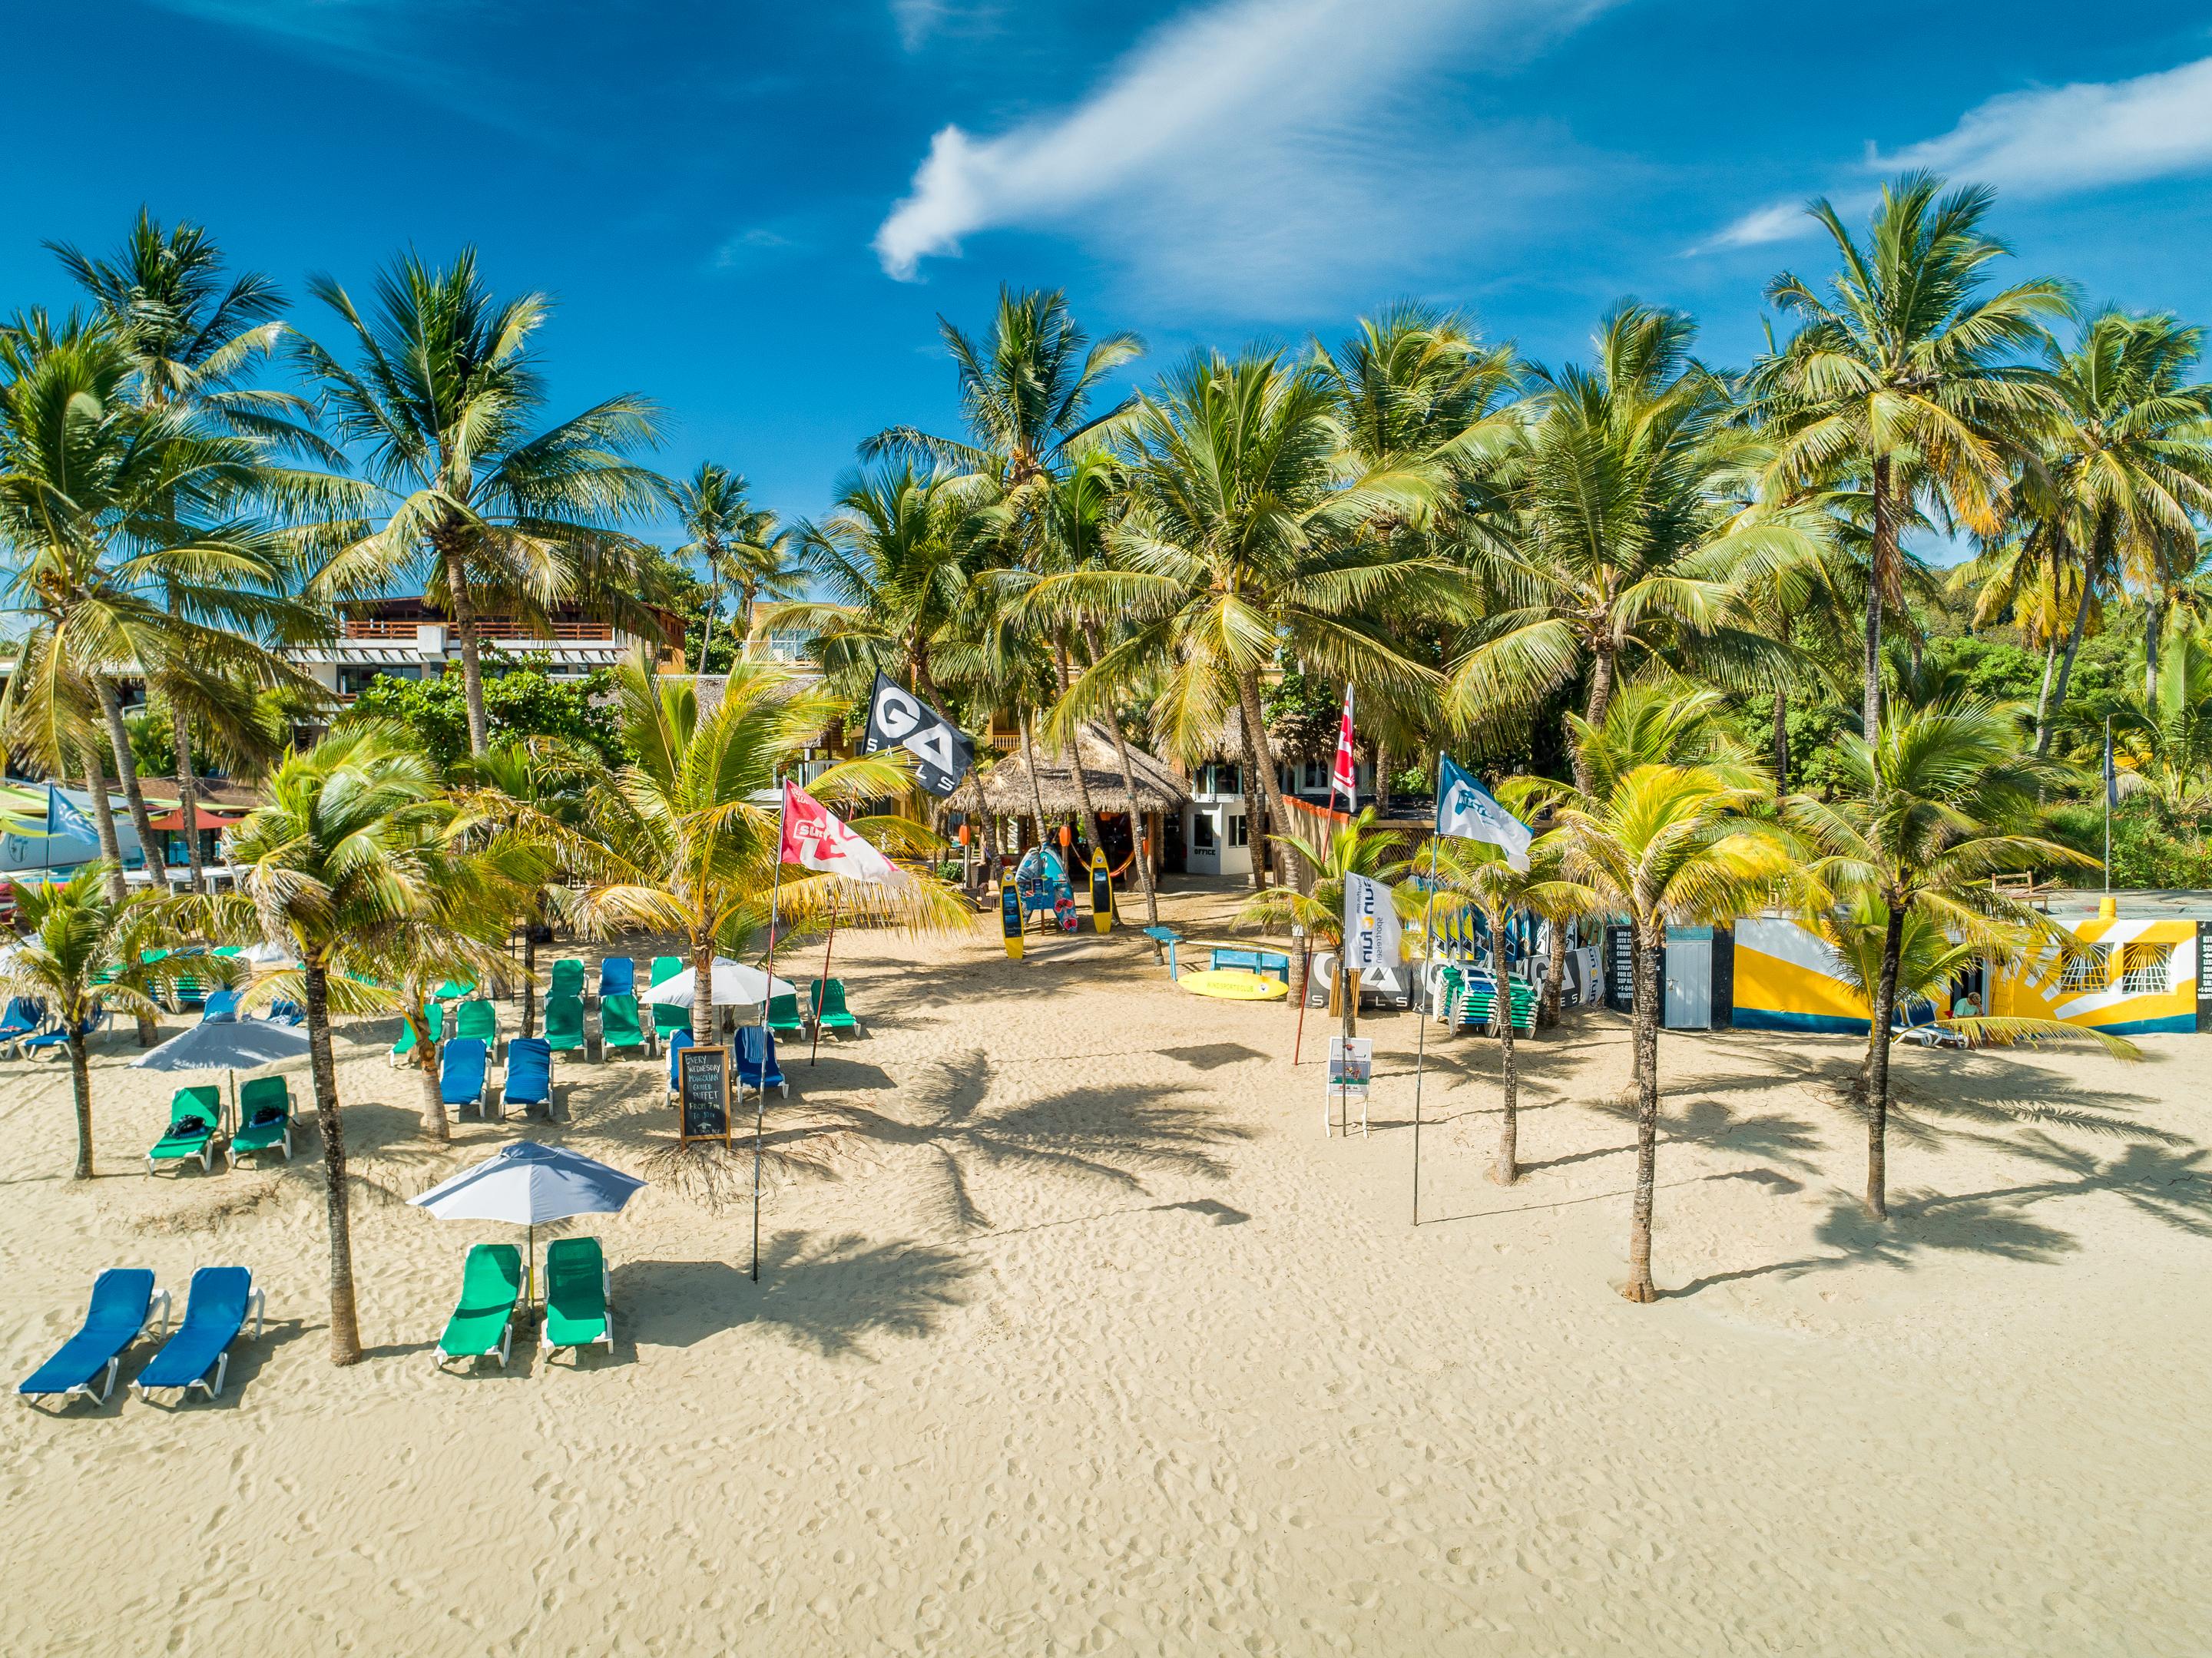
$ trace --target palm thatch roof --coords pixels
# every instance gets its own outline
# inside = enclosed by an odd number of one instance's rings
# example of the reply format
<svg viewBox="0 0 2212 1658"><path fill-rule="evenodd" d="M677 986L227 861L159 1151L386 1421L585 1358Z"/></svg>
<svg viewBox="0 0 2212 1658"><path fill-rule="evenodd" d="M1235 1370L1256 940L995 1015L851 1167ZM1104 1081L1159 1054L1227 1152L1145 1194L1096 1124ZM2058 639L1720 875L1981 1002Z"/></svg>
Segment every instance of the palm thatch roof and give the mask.
<svg viewBox="0 0 2212 1658"><path fill-rule="evenodd" d="M1036 787L1033 793L1027 757L1018 749L986 773L971 773L947 803L957 810L988 810L1002 816L1033 815L1039 796L1048 817L1080 811L1073 770L1066 753L1052 753L1038 744ZM1107 812L1127 811L1128 805L1117 752L1110 734L1099 726L1086 724L1077 735L1085 779L1095 809ZM1132 743L1129 756L1140 811L1169 813L1178 810L1189 798L1183 779L1156 756Z"/></svg>

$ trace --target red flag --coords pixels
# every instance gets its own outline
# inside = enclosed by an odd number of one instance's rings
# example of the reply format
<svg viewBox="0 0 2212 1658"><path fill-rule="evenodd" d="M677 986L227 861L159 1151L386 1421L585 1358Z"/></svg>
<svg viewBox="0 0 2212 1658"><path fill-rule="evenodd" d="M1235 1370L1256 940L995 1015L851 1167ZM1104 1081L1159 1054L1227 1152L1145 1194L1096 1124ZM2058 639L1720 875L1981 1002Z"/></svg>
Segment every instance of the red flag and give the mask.
<svg viewBox="0 0 2212 1658"><path fill-rule="evenodd" d="M888 858L800 787L786 783L781 861L858 881L890 881L898 878L898 871Z"/></svg>
<svg viewBox="0 0 2212 1658"><path fill-rule="evenodd" d="M1346 797L1348 810L1356 810L1356 774L1354 752L1353 689L1347 684L1331 779L1331 804L1340 790Z"/></svg>

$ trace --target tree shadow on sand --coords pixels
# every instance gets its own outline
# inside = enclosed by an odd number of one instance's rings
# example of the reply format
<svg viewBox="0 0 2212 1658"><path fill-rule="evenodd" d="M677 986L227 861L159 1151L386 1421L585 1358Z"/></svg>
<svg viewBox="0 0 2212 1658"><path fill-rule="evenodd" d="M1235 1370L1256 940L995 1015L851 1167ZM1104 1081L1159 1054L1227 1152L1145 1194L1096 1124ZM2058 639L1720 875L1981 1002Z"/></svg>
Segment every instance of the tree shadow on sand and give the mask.
<svg viewBox="0 0 2212 1658"><path fill-rule="evenodd" d="M611 1270L619 1339L665 1346L690 1346L724 1329L754 1322L827 1358L872 1357L867 1344L873 1336L918 1339L935 1333L945 1314L966 1304L973 1262L948 1248L907 1241L876 1242L853 1233L827 1236L787 1230L764 1241L757 1286L741 1266L719 1261L632 1261Z"/></svg>

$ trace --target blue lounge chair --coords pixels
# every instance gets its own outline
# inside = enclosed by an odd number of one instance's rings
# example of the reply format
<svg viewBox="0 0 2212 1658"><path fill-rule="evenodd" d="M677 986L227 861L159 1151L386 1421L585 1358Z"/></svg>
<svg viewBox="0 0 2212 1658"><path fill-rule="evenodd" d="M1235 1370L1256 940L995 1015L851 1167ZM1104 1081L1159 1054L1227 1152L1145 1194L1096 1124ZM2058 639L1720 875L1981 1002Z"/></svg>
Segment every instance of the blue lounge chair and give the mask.
<svg viewBox="0 0 2212 1658"><path fill-rule="evenodd" d="M756 1025L747 1025L738 1029L735 1062L741 1093L746 1086L763 1092L769 1088L777 1088L785 1097L789 1097L788 1084L777 1065L774 1036Z"/></svg>
<svg viewBox="0 0 2212 1658"><path fill-rule="evenodd" d="M210 1398L219 1396L224 1385L230 1345L241 1334L249 1307L253 1314L256 1339L262 1333L264 1292L252 1287L250 1270L237 1266L213 1266L197 1269L191 1282L186 1309L178 1327L132 1383L143 1400L155 1389L177 1389L180 1404L194 1387L206 1389Z"/></svg>
<svg viewBox="0 0 2212 1658"><path fill-rule="evenodd" d="M18 1054L27 1058L48 1052L65 1049L70 1034L63 1028L58 1025L37 1035L21 1040L18 1044ZM111 1014L103 1007L88 1017L80 1028L78 1034L88 1041L110 1021Z"/></svg>
<svg viewBox="0 0 2212 1658"><path fill-rule="evenodd" d="M688 1028L672 1033L667 1044L668 1066L668 1091L671 1102L675 1102L678 1094L679 1056L684 1050L695 1044L692 1034Z"/></svg>
<svg viewBox="0 0 2212 1658"><path fill-rule="evenodd" d="M476 1038L454 1038L445 1042L441 1054L441 1091L444 1104L457 1109L472 1105L482 1114L486 1082L488 1052L484 1042Z"/></svg>
<svg viewBox="0 0 2212 1658"><path fill-rule="evenodd" d="M607 957L601 963L598 988L599 998L603 1003L608 996L629 996L635 993L635 961L628 957Z"/></svg>
<svg viewBox="0 0 2212 1658"><path fill-rule="evenodd" d="M551 1049L549 1042L543 1037L516 1037L508 1042L501 1106L519 1105L526 1109L542 1106L551 1116Z"/></svg>
<svg viewBox="0 0 2212 1658"><path fill-rule="evenodd" d="M44 1004L26 998L16 997L9 999L3 1016L0 1016L0 1048L9 1047L40 1033L47 1023Z"/></svg>
<svg viewBox="0 0 2212 1658"><path fill-rule="evenodd" d="M170 1310L168 1292L155 1293L154 1272L144 1269L109 1268L96 1278L82 1327L17 1388L23 1398L94 1396L95 1383L106 1374L96 1397L104 1403L111 1393L123 1353L145 1328L155 1298L161 1303L163 1332L167 1329Z"/></svg>

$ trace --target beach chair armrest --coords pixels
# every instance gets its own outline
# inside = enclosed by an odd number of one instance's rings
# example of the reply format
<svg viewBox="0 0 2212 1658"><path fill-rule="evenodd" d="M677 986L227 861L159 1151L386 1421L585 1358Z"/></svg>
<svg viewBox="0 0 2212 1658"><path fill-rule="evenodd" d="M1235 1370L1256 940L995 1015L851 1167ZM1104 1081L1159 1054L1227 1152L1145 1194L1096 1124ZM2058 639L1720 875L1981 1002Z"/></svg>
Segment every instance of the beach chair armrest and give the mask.
<svg viewBox="0 0 2212 1658"><path fill-rule="evenodd" d="M161 1320L160 1334L165 1337L167 1332L171 1318L172 1301L171 1292L166 1290L158 1290L149 1300L148 1322L151 1321L153 1303L159 1303Z"/></svg>
<svg viewBox="0 0 2212 1658"><path fill-rule="evenodd" d="M265 1300L265 1290L257 1287L250 1293L249 1303L252 1309L254 1322L254 1336L257 1340L262 1337Z"/></svg>

